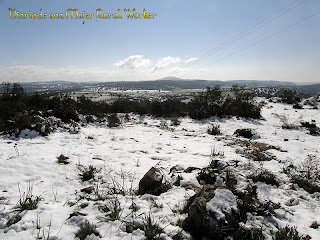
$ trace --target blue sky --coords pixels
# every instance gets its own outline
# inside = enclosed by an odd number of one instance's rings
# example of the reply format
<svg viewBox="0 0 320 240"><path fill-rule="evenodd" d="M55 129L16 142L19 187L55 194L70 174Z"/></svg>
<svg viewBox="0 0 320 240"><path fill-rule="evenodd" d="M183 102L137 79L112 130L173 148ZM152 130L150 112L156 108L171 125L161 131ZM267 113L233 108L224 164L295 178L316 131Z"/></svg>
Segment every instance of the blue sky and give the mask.
<svg viewBox="0 0 320 240"><path fill-rule="evenodd" d="M107 81L130 80L152 80L172 76L191 79L226 80L240 79L273 80L307 82L320 82L319 66L320 60L320 13L320 0L220 0L179 0L109 1L95 0L89 1L77 0L61 1L34 0L30 1L16 0L0 0L0 27L1 31L0 60L0 81L12 82L65 80L70 81ZM41 8L44 13L61 13L65 16L67 9L72 8L82 12L95 14L93 19L87 19L83 25L83 19L26 19L10 18L9 8L14 9L20 13L34 13L38 15ZM139 13L147 12L157 14L156 19L127 19L124 9L134 9ZM103 13L117 13L119 8L122 19L100 19L96 22L96 9L101 9ZM224 48L213 50L225 42ZM244 32L254 26L249 32ZM235 38L240 33L246 33Z"/></svg>

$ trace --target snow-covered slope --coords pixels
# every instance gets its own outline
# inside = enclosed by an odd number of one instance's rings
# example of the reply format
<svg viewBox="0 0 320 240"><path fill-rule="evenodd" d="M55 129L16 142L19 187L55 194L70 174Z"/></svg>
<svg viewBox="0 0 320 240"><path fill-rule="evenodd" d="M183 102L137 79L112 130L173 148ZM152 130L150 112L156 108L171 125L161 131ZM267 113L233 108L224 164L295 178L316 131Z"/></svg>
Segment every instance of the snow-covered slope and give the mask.
<svg viewBox="0 0 320 240"><path fill-rule="evenodd" d="M145 239L145 233L139 229L126 233L126 223L133 222L143 225L143 221L149 216L163 229L161 239L169 239L181 230L179 223L188 215L179 212L195 191L183 187L191 184L202 187L196 178L198 170L188 173L181 171L191 166L201 168L207 166L213 158L225 161L237 161L238 187L242 188L245 184L247 175L262 168L270 170L280 179L281 183L279 187L258 182L258 198L264 200L269 200L281 204L281 208L276 211L276 215L269 219L249 218L247 225L254 224L276 231L276 224L295 226L301 234L308 234L314 239L320 239L320 230L308 227L315 221L320 222L320 193L310 194L290 182L289 178L282 170L291 164L298 166L306 160L310 154L318 156L320 149L319 136L311 136L305 128L289 130L280 128L284 122L298 126L303 121L320 123L320 109L308 109L294 110L292 106L268 102L262 109L263 120L228 118L224 119L214 118L204 121L195 121L189 118L182 119L179 126L170 126L170 120L131 115L131 120L125 123L119 128L110 129L104 124L92 124L82 127L78 135L60 131L54 132L47 137L13 140L2 137L0 141L0 239L35 239L40 236L44 239L49 235L58 239L74 239L79 227L79 223L85 219L96 225L102 239ZM158 167L163 173L167 182L175 181L169 170L175 165L183 179L179 186L175 186L158 196L147 194L135 195L140 180L149 169L154 166ZM272 161L258 162L247 159L241 152L242 147L233 134L239 128L253 128L259 137L249 141L268 144L277 147L266 152L274 157ZM32 195L41 197L37 209L20 212L21 220L10 226L6 226L8 220L18 213L14 208L27 191L32 187ZM88 167L90 164L99 170L93 179L83 182L79 177L81 166ZM120 208L117 220L110 221L103 209L106 205L109 209L118 204ZM220 124L222 136L212 136L206 133L210 124ZM69 157L70 164L57 164L57 157L62 154ZM95 191L89 194L79 191L88 186L94 186ZM162 122L167 120L168 128ZM93 234L90 239L99 238ZM270 231L265 232L267 238Z"/></svg>

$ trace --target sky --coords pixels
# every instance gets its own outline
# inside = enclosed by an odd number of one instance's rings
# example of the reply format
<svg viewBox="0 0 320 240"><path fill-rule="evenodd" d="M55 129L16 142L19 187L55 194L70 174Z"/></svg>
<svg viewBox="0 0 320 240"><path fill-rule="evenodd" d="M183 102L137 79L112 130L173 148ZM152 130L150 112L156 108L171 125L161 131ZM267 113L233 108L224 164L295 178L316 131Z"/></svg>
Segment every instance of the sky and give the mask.
<svg viewBox="0 0 320 240"><path fill-rule="evenodd" d="M108 1L96 0L88 1L80 0L56 1L40 0L0 0L0 82L71 81L123 81L154 80L171 76L186 79L225 80L272 80L298 82L320 82L320 73L318 69L320 65L320 0L314 0L181 0L130 0ZM71 11L66 15L68 9L76 9L80 15L90 14L87 19L76 18L76 12L71 19ZM141 19L127 18L125 9L142 15ZM110 19L96 18L101 8L101 14L113 14ZM48 15L59 13L60 18L51 19ZM47 14L44 20L40 15L42 8L42 14Z"/></svg>

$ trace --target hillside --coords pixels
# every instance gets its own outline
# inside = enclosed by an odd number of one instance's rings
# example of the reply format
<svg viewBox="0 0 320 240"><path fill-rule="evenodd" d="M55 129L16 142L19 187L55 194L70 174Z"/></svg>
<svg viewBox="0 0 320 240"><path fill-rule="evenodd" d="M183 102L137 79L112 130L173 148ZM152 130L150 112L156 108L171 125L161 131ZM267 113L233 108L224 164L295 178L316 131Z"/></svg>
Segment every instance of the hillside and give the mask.
<svg viewBox="0 0 320 240"><path fill-rule="evenodd" d="M50 236L50 239L74 239L80 228L82 221L86 220L95 226L96 230L89 239L146 239L147 229L157 237L164 239L190 239L190 233L182 228L184 220L190 217L190 212L183 210L191 197L210 185L214 187L216 203L224 198L222 206L213 202L207 203L208 209L223 220L230 213L243 212L243 199L234 194L248 191L248 186L257 187L257 195L254 201L261 209L249 210L240 224L242 231L249 229L254 230L266 239L271 239L272 234L285 226L296 227L301 235L308 235L314 239L320 239L318 227L320 213L319 192L309 193L293 179L307 169L313 174L318 174L319 160L319 136L309 134L307 128L299 126L301 121L320 123L320 110L306 107L300 110L294 109L290 105L268 102L261 98L263 103L262 114L263 119L257 120L236 117L220 118L198 121L186 117L180 119L180 125L172 126L169 119L147 117L131 114L126 117L121 114L122 126L117 128L108 128L105 123L87 123L83 117L83 125L78 131L68 132L62 128L45 137L38 136L29 131L23 131L18 138L1 137L0 142L2 164L0 172L0 239L38 239ZM137 193L140 180L151 167L156 167L160 172L167 187L158 195ZM256 133L250 140L233 134L236 129L251 128ZM21 210L21 204L27 198L38 201L33 210ZM219 125L222 135L213 136L206 132L213 124ZM217 169L213 183L204 172ZM84 173L92 168L92 178L84 179ZM64 164L56 159L62 154L67 157ZM236 182L230 183L227 176L233 176ZM282 126L293 126L289 130ZM265 172L267 177L261 177ZM84 188L93 186L89 190ZM152 231L148 227L154 226Z"/></svg>

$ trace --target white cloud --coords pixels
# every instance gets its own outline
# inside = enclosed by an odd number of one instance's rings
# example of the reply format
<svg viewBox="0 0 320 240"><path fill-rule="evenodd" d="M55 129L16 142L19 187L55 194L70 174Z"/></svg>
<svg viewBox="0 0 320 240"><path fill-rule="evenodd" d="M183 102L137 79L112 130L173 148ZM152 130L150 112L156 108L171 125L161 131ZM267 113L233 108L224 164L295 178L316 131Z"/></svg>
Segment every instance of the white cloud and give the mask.
<svg viewBox="0 0 320 240"><path fill-rule="evenodd" d="M189 58L187 61L186 59L186 63L192 62L197 60L200 59L196 57L193 57Z"/></svg>
<svg viewBox="0 0 320 240"><path fill-rule="evenodd" d="M165 68L169 69L170 68L183 61L178 57L174 57L168 56L158 60L155 64L155 65L152 70L152 73L154 73Z"/></svg>
<svg viewBox="0 0 320 240"><path fill-rule="evenodd" d="M168 56L166 57L165 57L158 61L157 65L156 66L160 67L158 68L162 67L165 67L169 65L175 64L181 62L181 59L178 57L172 57Z"/></svg>
<svg viewBox="0 0 320 240"><path fill-rule="evenodd" d="M134 69L147 67L151 62L149 59L144 58L144 56L142 55L132 55L134 56L130 56L123 60L118 60L114 65L114 66L122 68L125 68Z"/></svg>
<svg viewBox="0 0 320 240"><path fill-rule="evenodd" d="M48 81L64 80L65 81L123 81L154 80L170 76L188 79L203 79L216 80L245 79L252 80L256 79L267 80L300 81L319 82L319 73L314 71L316 68L316 63L312 64L302 63L298 61L286 62L285 67L283 62L280 61L249 63L234 64L230 63L222 63L204 66L197 64L187 64L190 58L173 57L169 56L155 60L148 59L141 55L135 55L119 61L109 67L90 67L68 66L63 67L49 66L22 65L18 66L0 66L0 82L25 82ZM289 73L287 69L293 69Z"/></svg>
<svg viewBox="0 0 320 240"><path fill-rule="evenodd" d="M95 67L81 67L73 66L63 67L43 66L27 65L22 66L0 66L0 82L25 82L48 81L62 80L67 81L95 81L118 80L123 80L120 78L121 74L117 71L111 71L105 70L101 68Z"/></svg>

